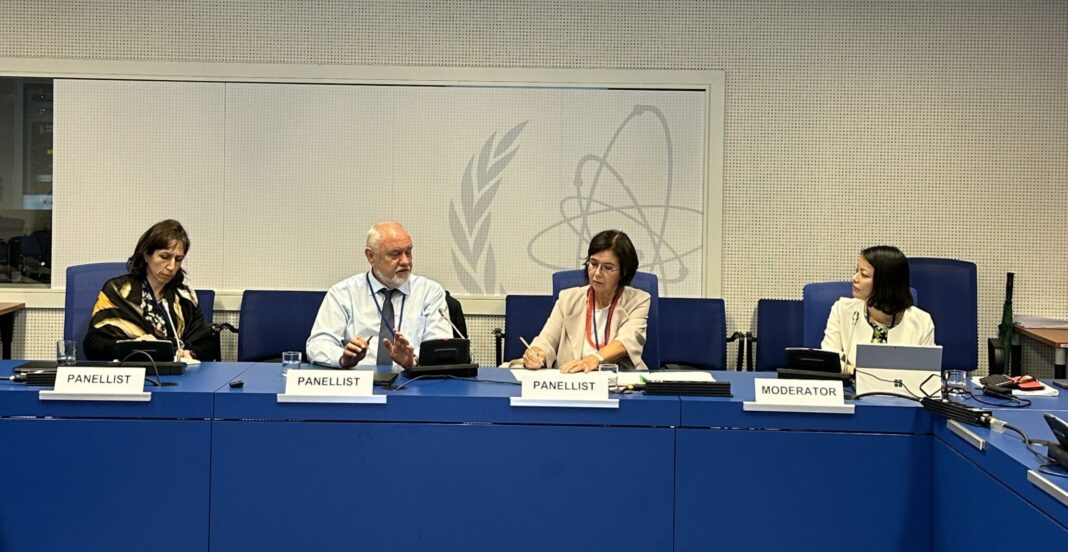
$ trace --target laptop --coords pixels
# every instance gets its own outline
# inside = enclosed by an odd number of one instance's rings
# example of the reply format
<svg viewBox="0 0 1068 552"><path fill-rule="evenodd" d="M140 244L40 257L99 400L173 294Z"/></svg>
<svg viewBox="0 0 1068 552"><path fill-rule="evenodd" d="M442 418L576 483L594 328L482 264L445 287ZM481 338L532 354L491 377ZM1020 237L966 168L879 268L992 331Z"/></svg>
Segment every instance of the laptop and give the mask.
<svg viewBox="0 0 1068 552"><path fill-rule="evenodd" d="M883 393L898 395L917 399L937 394L941 388L942 347L891 344L858 343L857 348L854 375L856 394Z"/></svg>

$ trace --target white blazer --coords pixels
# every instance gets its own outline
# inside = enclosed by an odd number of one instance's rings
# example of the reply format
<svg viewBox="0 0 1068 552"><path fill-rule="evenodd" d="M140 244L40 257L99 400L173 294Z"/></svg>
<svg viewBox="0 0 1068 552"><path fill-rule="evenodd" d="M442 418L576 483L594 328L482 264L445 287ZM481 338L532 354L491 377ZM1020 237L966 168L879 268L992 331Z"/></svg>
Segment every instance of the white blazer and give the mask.
<svg viewBox="0 0 1068 552"><path fill-rule="evenodd" d="M875 332L867 322L865 301L857 298L841 298L833 304L827 323L821 349L833 351L842 355L843 370L851 373L855 364L857 343L870 343ZM934 345L934 325L931 316L926 312L916 307L910 307L902 313L902 318L888 331L887 344L921 345Z"/></svg>

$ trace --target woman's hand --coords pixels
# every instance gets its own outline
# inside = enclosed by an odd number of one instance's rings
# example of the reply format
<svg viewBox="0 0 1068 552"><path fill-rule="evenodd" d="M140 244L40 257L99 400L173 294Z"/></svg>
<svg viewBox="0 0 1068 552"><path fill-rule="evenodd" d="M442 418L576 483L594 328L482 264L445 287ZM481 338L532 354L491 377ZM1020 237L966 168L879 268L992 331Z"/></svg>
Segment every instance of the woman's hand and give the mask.
<svg viewBox="0 0 1068 552"><path fill-rule="evenodd" d="M601 361L595 356L591 355L583 358L570 361L561 366L560 371L564 373L590 372L598 369Z"/></svg>
<svg viewBox="0 0 1068 552"><path fill-rule="evenodd" d="M524 353L523 358L524 367L528 369L540 369L545 367L545 357L543 352L537 347L528 347Z"/></svg>

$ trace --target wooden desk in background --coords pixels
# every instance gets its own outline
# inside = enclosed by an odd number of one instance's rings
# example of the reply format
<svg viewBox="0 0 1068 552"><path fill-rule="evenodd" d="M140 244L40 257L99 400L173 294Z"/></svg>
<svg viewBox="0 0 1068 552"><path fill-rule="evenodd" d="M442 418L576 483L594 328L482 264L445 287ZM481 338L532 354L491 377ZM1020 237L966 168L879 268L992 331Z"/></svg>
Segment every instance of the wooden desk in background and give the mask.
<svg viewBox="0 0 1068 552"><path fill-rule="evenodd" d="M1040 328L1027 328L1022 326L1016 325L1015 329L1019 335L1025 336L1053 347L1055 352L1054 369L1054 379L1064 379L1066 376L1066 358L1068 358L1068 329Z"/></svg>
<svg viewBox="0 0 1068 552"><path fill-rule="evenodd" d="M9 302L0 302L0 341L2 341L2 359L11 359L11 352L15 314L26 306L24 303Z"/></svg>

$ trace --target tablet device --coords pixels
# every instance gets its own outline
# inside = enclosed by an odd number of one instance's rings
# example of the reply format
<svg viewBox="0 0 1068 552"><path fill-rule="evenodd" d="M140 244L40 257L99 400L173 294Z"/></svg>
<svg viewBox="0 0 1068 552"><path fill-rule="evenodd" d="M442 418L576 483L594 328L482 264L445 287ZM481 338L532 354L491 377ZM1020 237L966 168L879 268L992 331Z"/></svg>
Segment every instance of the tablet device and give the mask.
<svg viewBox="0 0 1068 552"><path fill-rule="evenodd" d="M789 347L785 348L786 368L797 370L831 373L840 373L842 369L839 354L832 351L812 348Z"/></svg>
<svg viewBox="0 0 1068 552"><path fill-rule="evenodd" d="M157 362L175 362L175 351L173 342L162 340L118 340L116 343L118 360L123 361L147 361L150 359Z"/></svg>
<svg viewBox="0 0 1068 552"><path fill-rule="evenodd" d="M1059 444L1063 448L1068 449L1068 423L1053 414L1045 413L1044 418L1051 429Z"/></svg>

